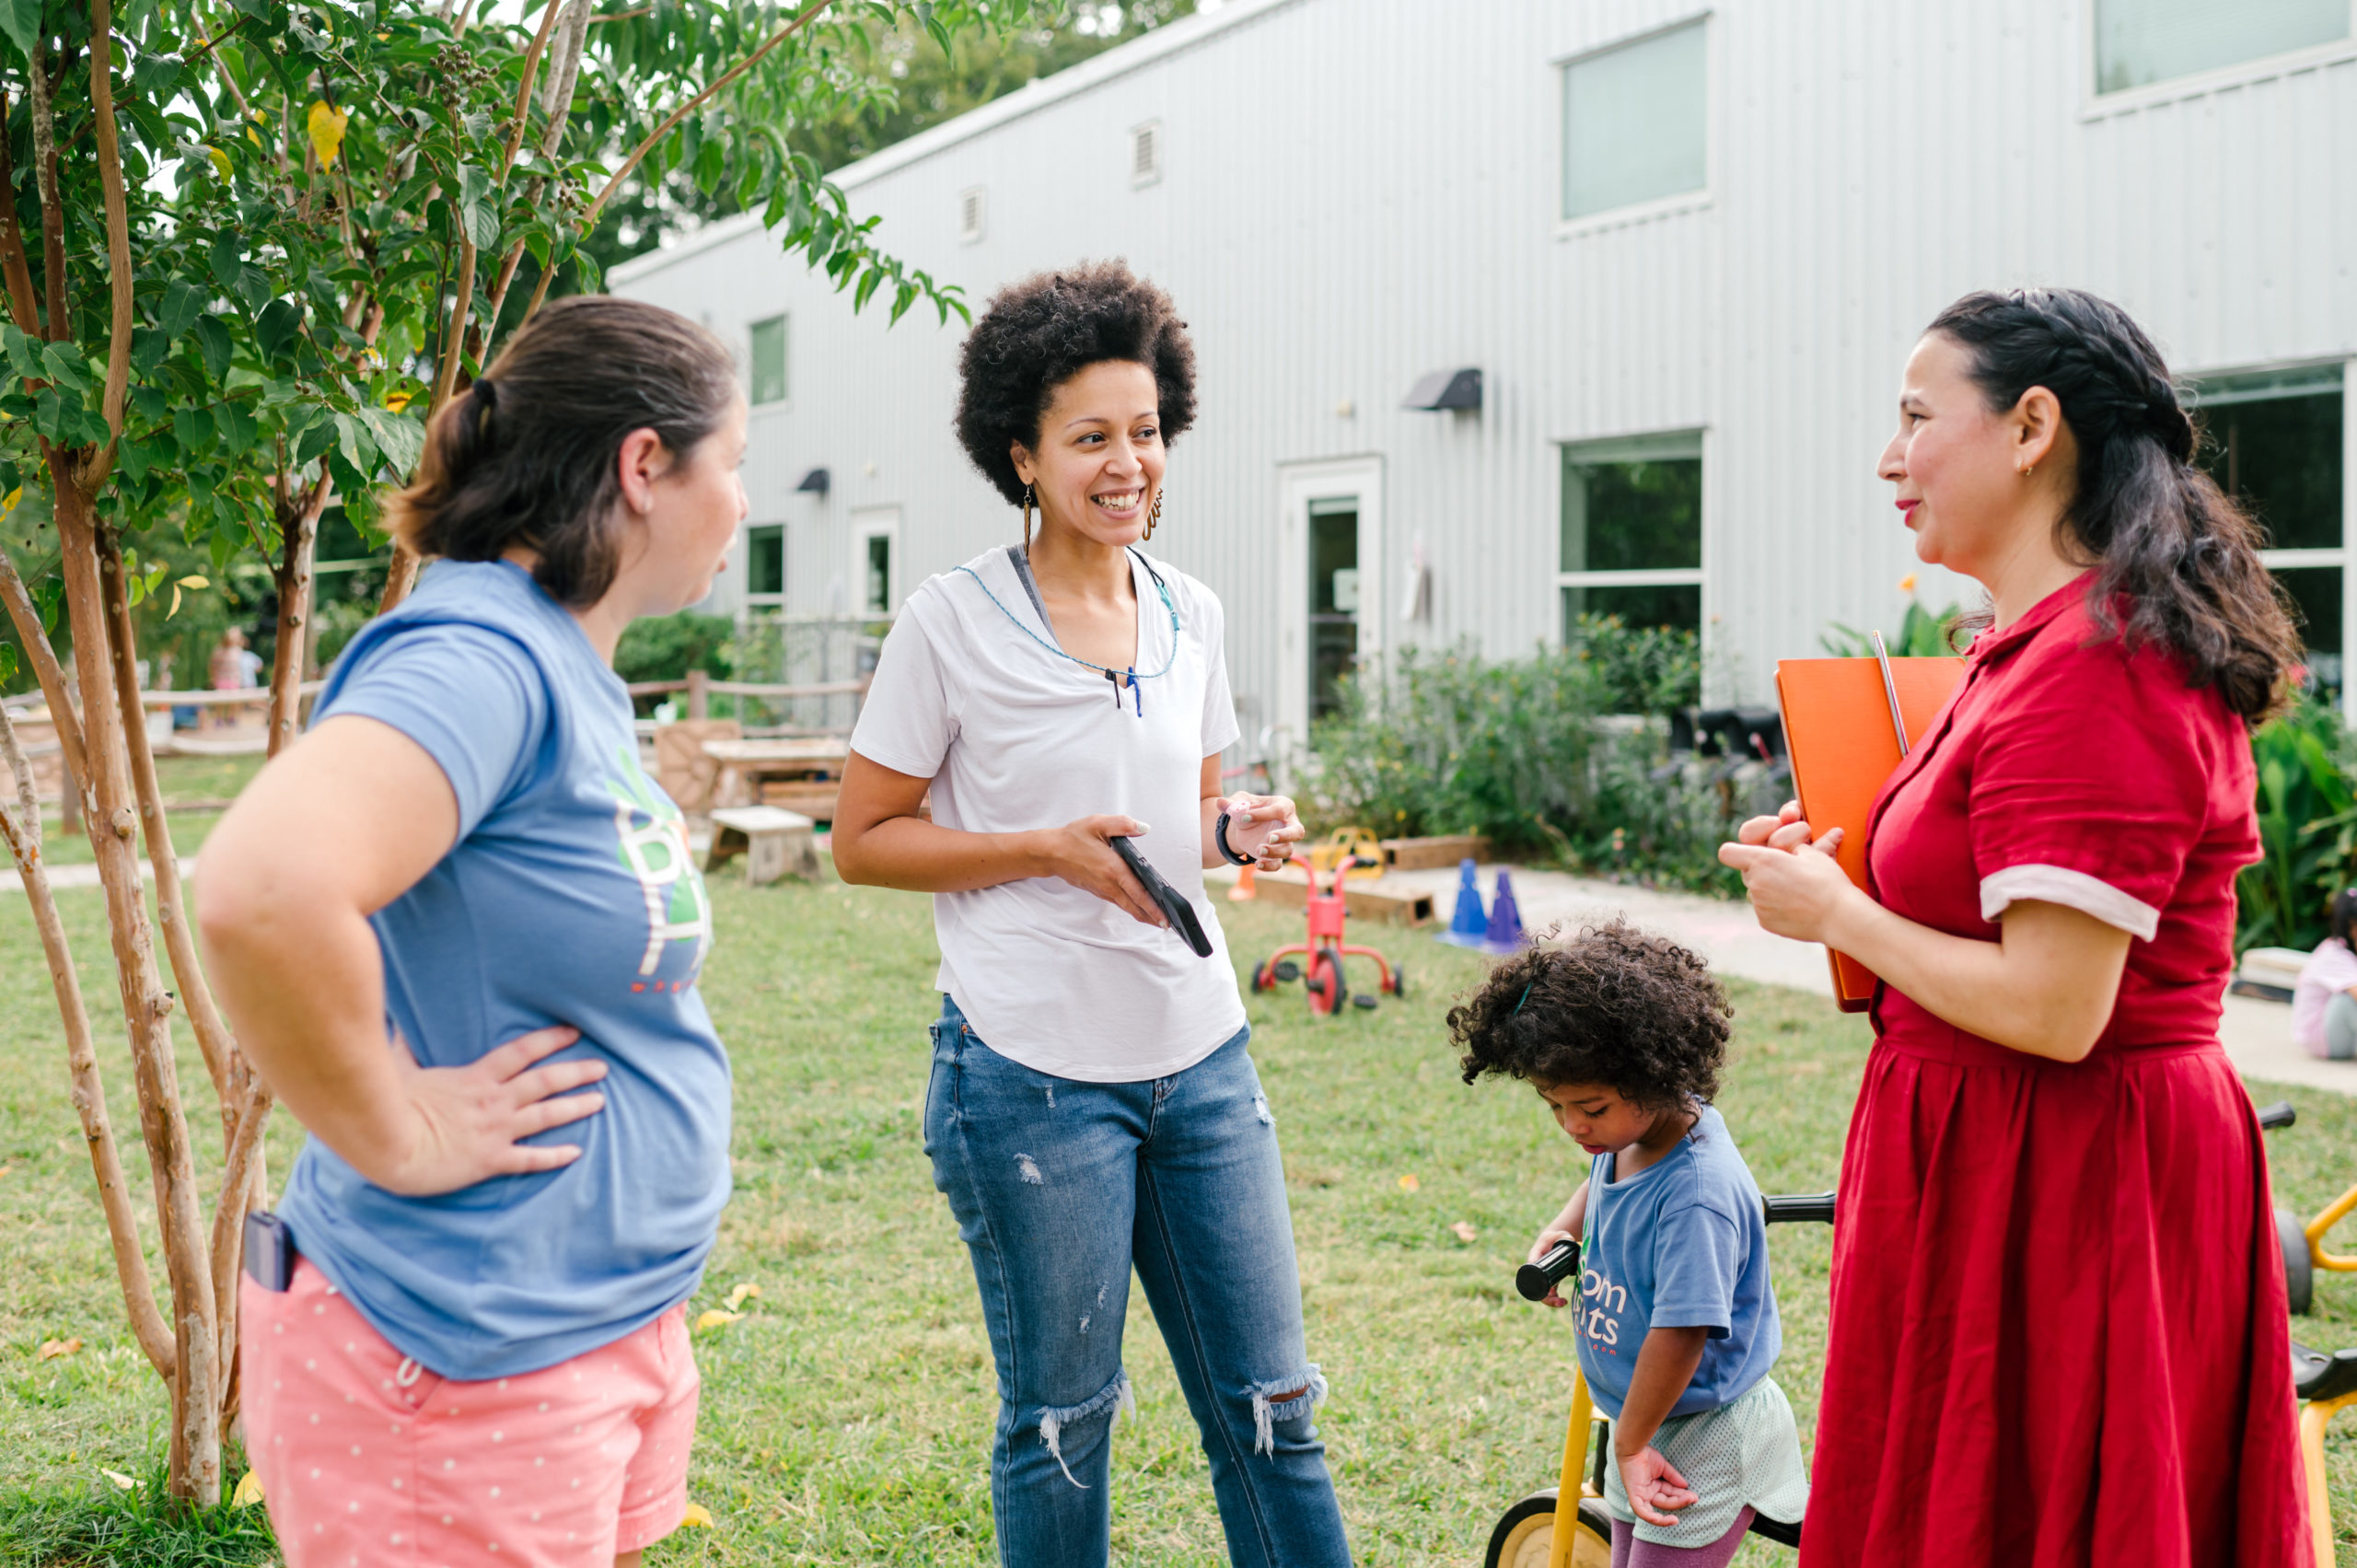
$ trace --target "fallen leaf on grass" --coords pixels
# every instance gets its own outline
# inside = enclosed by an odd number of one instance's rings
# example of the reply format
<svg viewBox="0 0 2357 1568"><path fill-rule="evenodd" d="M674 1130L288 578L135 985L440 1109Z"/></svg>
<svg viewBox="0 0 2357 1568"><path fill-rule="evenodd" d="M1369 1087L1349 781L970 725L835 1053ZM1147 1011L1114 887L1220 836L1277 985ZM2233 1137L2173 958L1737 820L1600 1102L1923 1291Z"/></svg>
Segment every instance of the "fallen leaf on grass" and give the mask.
<svg viewBox="0 0 2357 1568"><path fill-rule="evenodd" d="M1418 1191L1421 1184L1417 1176L1411 1173L1400 1176L1398 1184L1402 1191L1412 1192Z"/></svg>
<svg viewBox="0 0 2357 1568"><path fill-rule="evenodd" d="M115 1470L102 1469L99 1473L120 1489L127 1491L135 1490L139 1484L133 1477Z"/></svg>
<svg viewBox="0 0 2357 1568"><path fill-rule="evenodd" d="M41 1362L74 1354L83 1348L83 1341L76 1337L63 1340L53 1339L43 1342L37 1351L36 1361Z"/></svg>
<svg viewBox="0 0 2357 1568"><path fill-rule="evenodd" d="M743 1314L719 1309L707 1309L696 1318L693 1327L695 1330L701 1331L723 1326L740 1319Z"/></svg>
<svg viewBox="0 0 2357 1568"><path fill-rule="evenodd" d="M726 1299L726 1309L732 1312L737 1311L748 1298L758 1299L761 1294L760 1284L751 1283L740 1283L731 1290Z"/></svg>
<svg viewBox="0 0 2357 1568"><path fill-rule="evenodd" d="M13 1169L13 1166L0 1165L0 1178L4 1178L9 1175Z"/></svg>
<svg viewBox="0 0 2357 1568"><path fill-rule="evenodd" d="M714 1528L714 1519L710 1512L701 1504L689 1503L680 1521L680 1528Z"/></svg>
<svg viewBox="0 0 2357 1568"><path fill-rule="evenodd" d="M263 1501L263 1488L257 1471L249 1469L240 1480L234 1490L230 1502L232 1506L243 1508L260 1504Z"/></svg>
<svg viewBox="0 0 2357 1568"><path fill-rule="evenodd" d="M1458 1221L1452 1224L1449 1228L1463 1244L1472 1244L1478 1238L1478 1229L1469 1222Z"/></svg>

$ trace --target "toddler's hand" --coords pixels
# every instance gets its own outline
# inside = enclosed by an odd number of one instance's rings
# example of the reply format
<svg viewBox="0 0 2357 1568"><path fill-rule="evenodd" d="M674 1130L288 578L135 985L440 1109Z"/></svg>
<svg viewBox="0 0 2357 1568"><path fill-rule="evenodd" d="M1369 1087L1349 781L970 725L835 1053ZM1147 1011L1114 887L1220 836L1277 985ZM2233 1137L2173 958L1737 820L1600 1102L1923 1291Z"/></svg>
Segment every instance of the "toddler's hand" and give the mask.
<svg viewBox="0 0 2357 1568"><path fill-rule="evenodd" d="M1552 1226L1541 1231L1527 1251L1526 1262L1536 1263L1561 1240L1573 1239L1571 1232ZM1561 1308L1568 1305L1566 1299L1560 1294L1560 1281L1543 1300L1542 1305L1551 1308Z"/></svg>
<svg viewBox="0 0 2357 1568"><path fill-rule="evenodd" d="M1621 1476L1632 1510L1642 1521L1667 1527L1677 1522L1670 1515L1689 1506L1698 1500L1679 1472L1656 1450L1649 1446L1633 1454L1617 1456Z"/></svg>

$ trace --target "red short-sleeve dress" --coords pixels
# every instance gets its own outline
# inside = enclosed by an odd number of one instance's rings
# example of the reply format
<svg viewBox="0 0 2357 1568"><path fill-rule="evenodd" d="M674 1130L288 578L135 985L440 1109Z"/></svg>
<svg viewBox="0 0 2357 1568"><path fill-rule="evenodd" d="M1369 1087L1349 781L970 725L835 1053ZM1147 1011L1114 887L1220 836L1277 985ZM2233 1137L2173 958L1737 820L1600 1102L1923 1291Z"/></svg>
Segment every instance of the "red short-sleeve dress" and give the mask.
<svg viewBox="0 0 2357 1568"><path fill-rule="evenodd" d="M1877 1037L1848 1135L1839 1191L1829 1342L1801 1568L1999 1563L2041 1568L2273 1568L2311 1564L2291 1381L2285 1287L2270 1215L2266 1161L2250 1101L2216 1040L2235 920L2235 873L2258 855L2249 741L2215 690L2189 690L2172 656L2099 637L2087 616L2084 576L1972 646L1964 685L1879 796L1869 822L1870 892L1898 914L1956 935L1994 942L2013 900L2062 903L2133 935L2114 1014L2088 1058L2068 1065L2018 1052L1950 1026L1887 985L1873 1008Z"/></svg>

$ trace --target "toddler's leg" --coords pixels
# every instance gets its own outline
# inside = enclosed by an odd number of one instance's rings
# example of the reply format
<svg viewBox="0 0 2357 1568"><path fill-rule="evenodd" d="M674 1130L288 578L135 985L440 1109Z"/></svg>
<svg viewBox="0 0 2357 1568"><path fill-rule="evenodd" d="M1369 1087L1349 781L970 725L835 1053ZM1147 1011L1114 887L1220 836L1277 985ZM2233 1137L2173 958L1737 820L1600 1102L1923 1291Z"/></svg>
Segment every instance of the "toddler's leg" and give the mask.
<svg viewBox="0 0 2357 1568"><path fill-rule="evenodd" d="M1755 1514L1748 1505L1740 1511L1729 1530L1718 1541L1700 1548L1678 1548L1643 1541L1635 1537L1633 1525L1617 1519L1613 1521L1611 1568L1724 1568L1739 1548Z"/></svg>
<svg viewBox="0 0 2357 1568"><path fill-rule="evenodd" d="M2328 1060L2349 1060L2357 1056L2357 1000L2346 992L2333 993L2328 1006L2325 1021Z"/></svg>

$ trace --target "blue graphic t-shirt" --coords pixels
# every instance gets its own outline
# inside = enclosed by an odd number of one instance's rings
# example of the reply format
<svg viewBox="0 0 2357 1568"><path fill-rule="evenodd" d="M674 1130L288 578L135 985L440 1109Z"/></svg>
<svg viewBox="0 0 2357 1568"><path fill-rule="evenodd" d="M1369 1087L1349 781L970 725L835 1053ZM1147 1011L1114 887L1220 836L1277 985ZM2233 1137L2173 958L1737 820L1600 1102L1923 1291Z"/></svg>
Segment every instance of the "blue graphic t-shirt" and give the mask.
<svg viewBox="0 0 2357 1568"><path fill-rule="evenodd" d="M500 1179L430 1199L394 1195L368 1182L314 1138L300 1152L279 1207L299 1249L393 1345L441 1376L470 1381L543 1369L626 1336L693 1294L729 1191L730 1068L694 982L713 937L709 907L678 809L641 770L628 693L569 614L516 565L436 562L404 605L365 629L338 662L314 716L364 715L397 728L435 758L458 798L459 841L424 877L371 919L382 949L389 1025L426 1067L463 1066L519 1034L555 1024L577 1027L582 1040L549 1060L602 1059L604 1109L530 1141L581 1145L581 1157L556 1171Z"/></svg>
<svg viewBox="0 0 2357 1568"><path fill-rule="evenodd" d="M1760 1194L1719 1112L1705 1105L1690 1132L1662 1159L1623 1180L1614 1181L1615 1156L1601 1155L1593 1161L1587 1196L1578 1299L1577 1353L1596 1404L1618 1419L1644 1340L1652 1328L1703 1327L1710 1330L1701 1363L1670 1416L1684 1416L1732 1403L1767 1376L1781 1350L1781 1330L1771 1285Z"/></svg>

